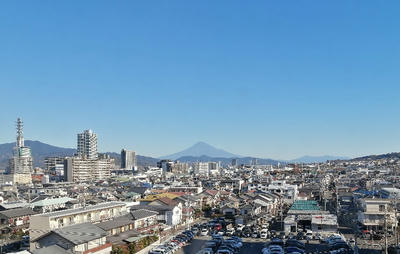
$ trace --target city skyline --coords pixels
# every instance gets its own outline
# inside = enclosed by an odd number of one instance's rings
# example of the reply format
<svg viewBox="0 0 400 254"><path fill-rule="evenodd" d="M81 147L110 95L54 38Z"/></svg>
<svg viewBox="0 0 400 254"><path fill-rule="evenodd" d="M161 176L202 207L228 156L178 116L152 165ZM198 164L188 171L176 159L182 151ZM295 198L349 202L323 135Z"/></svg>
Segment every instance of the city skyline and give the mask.
<svg viewBox="0 0 400 254"><path fill-rule="evenodd" d="M0 27L3 38L0 42L0 80L2 95L0 102L1 111L0 143L14 142L14 120L22 116L26 125L25 138L63 147L75 147L76 134L86 129L93 129L99 136L99 152L118 152L123 148L135 150L140 155L159 157L182 150L200 140L238 155L286 160L308 155L332 155L354 157L400 151L399 112L399 45L397 2L391 4L366 1L359 5L344 1L332 3L315 2L311 5L258 2L246 5L231 1L191 3L180 1L156 4L122 1L116 5L100 1L79 4L46 2L39 5L27 2L18 6L14 3L1 3L0 21L6 26Z"/></svg>

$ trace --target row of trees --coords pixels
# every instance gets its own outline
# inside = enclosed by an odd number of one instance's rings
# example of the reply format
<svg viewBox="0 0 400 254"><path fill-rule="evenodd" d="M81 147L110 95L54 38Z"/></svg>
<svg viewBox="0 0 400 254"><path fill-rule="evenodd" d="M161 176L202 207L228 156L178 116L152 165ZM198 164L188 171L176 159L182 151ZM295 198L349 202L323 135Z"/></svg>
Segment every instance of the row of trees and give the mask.
<svg viewBox="0 0 400 254"><path fill-rule="evenodd" d="M113 246L113 248L111 254L132 254L136 253L141 250L147 247L158 240L158 236L157 235L153 235L151 236L147 236L143 238L136 242L133 242L128 245L122 246Z"/></svg>

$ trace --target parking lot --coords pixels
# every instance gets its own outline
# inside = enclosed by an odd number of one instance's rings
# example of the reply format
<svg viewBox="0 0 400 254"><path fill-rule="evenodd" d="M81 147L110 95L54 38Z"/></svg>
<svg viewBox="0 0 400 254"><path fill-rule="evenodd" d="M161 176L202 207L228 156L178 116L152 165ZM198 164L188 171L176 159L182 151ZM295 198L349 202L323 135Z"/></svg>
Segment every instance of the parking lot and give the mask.
<svg viewBox="0 0 400 254"><path fill-rule="evenodd" d="M265 245L270 239L250 238L242 238L243 242L243 247L240 249L239 254L257 253L261 253L261 251L265 246ZM197 236L192 242L192 243L185 246L176 253L181 254L194 254L200 251L204 245L206 241L211 240L211 236ZM328 249L327 244L321 244L317 241L313 240L308 243L308 244L304 241L302 242L306 243L306 247L305 252L308 253L325 253Z"/></svg>
<svg viewBox="0 0 400 254"><path fill-rule="evenodd" d="M176 253L181 254L195 254L206 248L207 242L212 241L214 237L211 235L219 235L220 238L224 239L223 242L233 236L241 238L242 246L232 253L262 253L263 248L267 247L271 239L281 239L285 242L287 237L279 231L280 220L268 224L268 229L264 229L264 224L258 224L255 222L250 225L236 225L219 217L219 219L203 220L199 223L192 225L192 228L195 233L194 238L190 241L185 243L182 247L178 249ZM311 253L315 254L319 253L324 254L329 253L330 249L329 245L325 241L325 237L321 238L321 240L307 238L305 233L302 233L302 238L299 238L295 232L291 237L296 239L304 244L303 253ZM381 253L384 245L383 241L370 240L364 239L357 239L357 243L359 247L359 253ZM354 242L346 242L350 239L353 239L354 235L352 234L346 234L342 242L349 246L349 252L354 246ZM268 232L267 237L263 238L261 232L264 231ZM254 235L255 231L258 234ZM233 232L229 234L230 230Z"/></svg>

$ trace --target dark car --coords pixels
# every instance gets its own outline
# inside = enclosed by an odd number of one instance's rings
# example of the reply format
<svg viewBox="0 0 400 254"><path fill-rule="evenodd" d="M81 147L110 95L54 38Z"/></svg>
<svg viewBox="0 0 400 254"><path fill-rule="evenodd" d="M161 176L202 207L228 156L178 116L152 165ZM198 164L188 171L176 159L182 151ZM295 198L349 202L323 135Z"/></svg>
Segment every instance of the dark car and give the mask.
<svg viewBox="0 0 400 254"><path fill-rule="evenodd" d="M298 232L296 238L298 240L303 240L304 238L304 233L302 232Z"/></svg>
<svg viewBox="0 0 400 254"><path fill-rule="evenodd" d="M286 247L285 249L285 253L304 253L305 251L306 250L296 247L292 246L290 247Z"/></svg>
<svg viewBox="0 0 400 254"><path fill-rule="evenodd" d="M284 242L280 239L278 238L274 238L270 241L269 245L278 245L283 247L284 246Z"/></svg>
<svg viewBox="0 0 400 254"><path fill-rule="evenodd" d="M296 247L304 250L305 248L305 244L303 242L293 239L288 239L285 244L286 247Z"/></svg>

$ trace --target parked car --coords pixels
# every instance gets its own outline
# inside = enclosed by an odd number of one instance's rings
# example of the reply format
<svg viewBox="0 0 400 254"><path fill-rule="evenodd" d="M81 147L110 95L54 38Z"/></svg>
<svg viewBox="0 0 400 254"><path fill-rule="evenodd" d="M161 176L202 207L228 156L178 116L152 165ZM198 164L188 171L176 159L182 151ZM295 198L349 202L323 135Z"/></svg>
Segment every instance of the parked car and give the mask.
<svg viewBox="0 0 400 254"><path fill-rule="evenodd" d="M264 229L264 231L263 229L260 233L260 238L263 239L267 239L268 237L268 231Z"/></svg>
<svg viewBox="0 0 400 254"><path fill-rule="evenodd" d="M235 231L236 230L232 227L233 228L230 228L226 230L226 234L227 236L231 236L234 235Z"/></svg>
<svg viewBox="0 0 400 254"><path fill-rule="evenodd" d="M207 236L209 232L207 228L203 228L201 231L201 235L203 236Z"/></svg>
<svg viewBox="0 0 400 254"><path fill-rule="evenodd" d="M200 230L196 227L193 227L192 230L192 232L195 234L193 235L197 235L199 231Z"/></svg>
<svg viewBox="0 0 400 254"><path fill-rule="evenodd" d="M304 238L304 233L302 232L298 232L296 238L298 240L303 240Z"/></svg>
<svg viewBox="0 0 400 254"><path fill-rule="evenodd" d="M305 235L305 239L308 240L312 240L313 238L313 232L311 230L307 230L307 231Z"/></svg>

